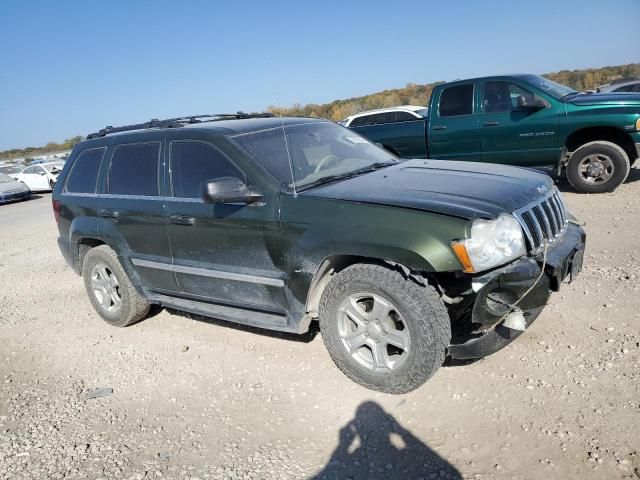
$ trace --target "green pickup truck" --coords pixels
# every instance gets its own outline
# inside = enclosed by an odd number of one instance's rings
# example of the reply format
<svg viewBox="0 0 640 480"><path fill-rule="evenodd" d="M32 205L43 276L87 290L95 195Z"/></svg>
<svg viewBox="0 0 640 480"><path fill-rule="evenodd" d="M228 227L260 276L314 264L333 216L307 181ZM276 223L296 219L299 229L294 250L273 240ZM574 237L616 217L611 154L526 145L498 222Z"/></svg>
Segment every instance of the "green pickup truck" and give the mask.
<svg viewBox="0 0 640 480"><path fill-rule="evenodd" d="M581 93L537 75L523 74L480 78L451 82L436 86L432 93L427 118L409 121L357 126L352 129L402 158L435 158L508 164L529 167L551 167L559 174L564 169L569 182L577 191L585 193L611 192L626 180L631 166L640 156L640 94L617 93L613 94Z"/></svg>

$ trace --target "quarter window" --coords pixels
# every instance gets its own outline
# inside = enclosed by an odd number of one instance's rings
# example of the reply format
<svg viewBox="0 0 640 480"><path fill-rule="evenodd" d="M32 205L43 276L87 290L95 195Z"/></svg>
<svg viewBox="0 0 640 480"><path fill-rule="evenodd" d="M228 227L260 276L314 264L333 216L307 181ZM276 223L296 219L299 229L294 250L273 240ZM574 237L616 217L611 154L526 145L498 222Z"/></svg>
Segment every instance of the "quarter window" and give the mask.
<svg viewBox="0 0 640 480"><path fill-rule="evenodd" d="M350 127L354 127L370 125L371 123L371 119L369 115L365 115L367 116L358 117L352 120L351 124L350 122Z"/></svg>
<svg viewBox="0 0 640 480"><path fill-rule="evenodd" d="M111 162L108 183L108 192L112 194L150 196L159 196L158 179L158 164L160 144L156 142L120 145L115 148Z"/></svg>
<svg viewBox="0 0 640 480"><path fill-rule="evenodd" d="M463 85L458 85L445 88L441 95L439 107L439 116L442 117L468 115L473 113L473 84L467 84Z"/></svg>
<svg viewBox="0 0 640 480"><path fill-rule="evenodd" d="M215 147L207 143L192 141L176 141L171 143L171 175L173 187L173 193L174 197L191 198L200 198L204 184L210 180L223 177L235 177L244 180L244 176L238 169L224 154Z"/></svg>
<svg viewBox="0 0 640 480"><path fill-rule="evenodd" d="M98 174L102 158L106 148L96 148L82 151L76 159L69 174L65 187L65 191L71 193L95 193Z"/></svg>
<svg viewBox="0 0 640 480"><path fill-rule="evenodd" d="M396 122L414 121L417 120L417 119L418 118L410 113L402 111L398 111L395 118Z"/></svg>

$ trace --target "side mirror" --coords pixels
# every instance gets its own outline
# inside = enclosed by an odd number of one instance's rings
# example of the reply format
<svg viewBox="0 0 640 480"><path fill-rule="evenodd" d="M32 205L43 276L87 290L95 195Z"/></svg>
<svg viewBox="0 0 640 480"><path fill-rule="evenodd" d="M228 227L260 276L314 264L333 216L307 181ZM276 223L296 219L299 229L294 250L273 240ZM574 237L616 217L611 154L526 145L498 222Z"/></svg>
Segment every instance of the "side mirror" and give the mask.
<svg viewBox="0 0 640 480"><path fill-rule="evenodd" d="M202 195L203 200L208 203L239 203L248 205L258 202L264 198L262 194L250 188L241 180L235 177L223 177L211 180L205 183Z"/></svg>
<svg viewBox="0 0 640 480"><path fill-rule="evenodd" d="M529 93L525 93L518 96L517 99L517 105L518 109L525 110L538 110L549 107L549 104L545 100L539 97Z"/></svg>

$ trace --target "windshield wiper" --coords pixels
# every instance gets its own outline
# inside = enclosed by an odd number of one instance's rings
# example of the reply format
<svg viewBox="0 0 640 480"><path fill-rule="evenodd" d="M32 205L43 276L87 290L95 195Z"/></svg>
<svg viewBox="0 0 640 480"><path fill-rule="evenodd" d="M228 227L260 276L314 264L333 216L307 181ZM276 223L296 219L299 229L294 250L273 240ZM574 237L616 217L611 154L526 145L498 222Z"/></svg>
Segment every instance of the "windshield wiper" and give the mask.
<svg viewBox="0 0 640 480"><path fill-rule="evenodd" d="M398 162L377 162L362 168L341 174L331 175L320 178L299 188L298 191L302 191L339 180L343 180L357 176L396 164Z"/></svg>

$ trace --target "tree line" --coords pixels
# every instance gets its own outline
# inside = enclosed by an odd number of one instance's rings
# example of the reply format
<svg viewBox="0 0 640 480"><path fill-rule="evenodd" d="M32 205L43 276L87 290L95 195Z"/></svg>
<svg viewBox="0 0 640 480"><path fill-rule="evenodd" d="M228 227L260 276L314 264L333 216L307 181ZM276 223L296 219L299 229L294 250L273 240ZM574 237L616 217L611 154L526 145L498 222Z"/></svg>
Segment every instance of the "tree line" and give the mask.
<svg viewBox="0 0 640 480"><path fill-rule="evenodd" d="M444 82L436 82L428 84L409 83L403 88L386 90L363 96L334 101L326 104L295 104L289 107L270 105L267 110L279 116L305 116L325 118L337 121L362 111L408 104L426 106L432 91L435 86ZM591 69L575 70L566 70L544 74L546 78L566 85L578 91L590 90L617 79L640 76L640 63Z"/></svg>
<svg viewBox="0 0 640 480"><path fill-rule="evenodd" d="M432 91L435 86L444 82L440 81L427 84L408 83L404 88L391 89L362 96L339 100L324 104L295 104L289 107L270 105L268 111L280 116L300 116L325 118L337 121L362 111L408 104L426 106ZM546 78L566 85L578 91L590 90L619 78L640 77L640 62L626 65L604 67L595 69L567 70L544 74ZM0 159L8 159L24 157L28 158L38 155L57 152L71 149L77 143L83 140L83 136L75 136L61 143L49 142L44 146L0 151Z"/></svg>

